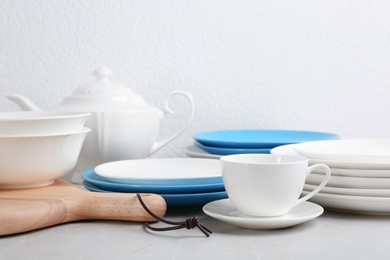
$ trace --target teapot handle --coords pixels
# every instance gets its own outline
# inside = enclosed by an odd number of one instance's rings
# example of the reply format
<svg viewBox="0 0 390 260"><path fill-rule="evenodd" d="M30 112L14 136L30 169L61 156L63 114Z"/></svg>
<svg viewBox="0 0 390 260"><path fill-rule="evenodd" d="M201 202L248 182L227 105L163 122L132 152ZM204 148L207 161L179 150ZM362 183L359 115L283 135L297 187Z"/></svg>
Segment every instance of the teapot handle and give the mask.
<svg viewBox="0 0 390 260"><path fill-rule="evenodd" d="M172 135L158 142L154 143L149 153L149 155L151 155L156 152L164 146L166 145L181 134L186 129L193 119L194 115L194 103L191 94L187 92L183 91L173 91L165 100L163 110L167 113L174 114L174 111L170 108L169 103L171 98L176 95L180 95L186 97L190 103L191 109L190 115L186 123L179 131Z"/></svg>

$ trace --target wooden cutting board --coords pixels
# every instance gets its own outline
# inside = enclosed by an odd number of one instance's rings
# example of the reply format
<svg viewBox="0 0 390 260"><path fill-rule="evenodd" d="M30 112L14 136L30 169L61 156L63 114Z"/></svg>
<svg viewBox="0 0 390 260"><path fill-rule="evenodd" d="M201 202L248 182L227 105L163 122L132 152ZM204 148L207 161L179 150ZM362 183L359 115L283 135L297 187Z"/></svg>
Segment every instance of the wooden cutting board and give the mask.
<svg viewBox="0 0 390 260"><path fill-rule="evenodd" d="M0 190L0 235L6 235L29 231L54 225L73 221L93 219L118 220L144 222L156 221L143 208L139 202L135 193L101 193L82 190L65 181L57 180L51 185L38 188L7 190ZM159 195L155 194L142 194L142 198L150 210L160 217L164 216L167 208L165 200Z"/></svg>

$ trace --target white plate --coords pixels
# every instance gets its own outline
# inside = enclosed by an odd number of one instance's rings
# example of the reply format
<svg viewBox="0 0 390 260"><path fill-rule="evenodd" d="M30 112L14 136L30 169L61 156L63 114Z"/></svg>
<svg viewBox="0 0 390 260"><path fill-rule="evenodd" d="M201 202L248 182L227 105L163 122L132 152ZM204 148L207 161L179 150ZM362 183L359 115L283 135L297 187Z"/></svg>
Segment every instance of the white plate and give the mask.
<svg viewBox="0 0 390 260"><path fill-rule="evenodd" d="M221 155L211 154L204 151L197 147L193 145L192 145L185 148L185 154L190 157L197 158L203 158L218 159L223 156Z"/></svg>
<svg viewBox="0 0 390 260"><path fill-rule="evenodd" d="M301 155L311 159L344 161L351 162L378 162L382 163L385 162L390 163L390 139L345 139L343 140L336 140L318 141L302 143L293 145L293 148Z"/></svg>
<svg viewBox="0 0 390 260"><path fill-rule="evenodd" d="M130 160L118 161L102 164L96 167L94 170L96 174L109 181L119 183L144 184L167 184L171 185L190 184L202 184L222 182L222 177L221 168L219 160L194 158L166 158L162 159L150 159Z"/></svg>
<svg viewBox="0 0 390 260"><path fill-rule="evenodd" d="M312 159L308 158L309 160L309 164L313 164L322 163L327 165L332 168L354 169L377 170L390 170L390 162L353 162L333 160L328 160ZM303 156L298 153L294 150L293 145L284 145L272 149L270 153L272 154L283 155L288 155Z"/></svg>
<svg viewBox="0 0 390 260"><path fill-rule="evenodd" d="M375 177L382 178L390 178L390 170L386 170L364 169L351 169L333 168L332 166L331 171L332 176L341 176L360 177L364 177L377 178ZM324 171L321 168L313 170L313 172L320 173L324 173Z"/></svg>
<svg viewBox="0 0 390 260"><path fill-rule="evenodd" d="M300 224L313 219L319 216L323 213L323 208L316 204L309 202L305 202L293 208L286 214L282 216L272 217L254 217L241 214L233 205L229 199L223 199L208 203L203 207L203 211L208 215L216 219L235 226L250 229L280 229Z"/></svg>
<svg viewBox="0 0 390 260"><path fill-rule="evenodd" d="M347 188L329 187L325 187L321 189L321 193L326 193L342 195L360 196L379 197L390 197L390 189L365 189ZM304 188L306 191L310 191L314 190L317 186L317 185L306 184L305 183Z"/></svg>
<svg viewBox="0 0 390 260"><path fill-rule="evenodd" d="M320 192L313 196L310 201L314 202L326 208L338 211L363 214L380 215L390 215L390 198L382 197L351 196L345 195L329 194ZM310 192L303 190L302 195L308 194Z"/></svg>
<svg viewBox="0 0 390 260"><path fill-rule="evenodd" d="M374 189L390 189L390 178L377 178L361 177L339 176L331 176L326 186L328 187L351 188ZM306 184L313 184L317 185L321 183L324 178L324 174L312 173L306 177Z"/></svg>

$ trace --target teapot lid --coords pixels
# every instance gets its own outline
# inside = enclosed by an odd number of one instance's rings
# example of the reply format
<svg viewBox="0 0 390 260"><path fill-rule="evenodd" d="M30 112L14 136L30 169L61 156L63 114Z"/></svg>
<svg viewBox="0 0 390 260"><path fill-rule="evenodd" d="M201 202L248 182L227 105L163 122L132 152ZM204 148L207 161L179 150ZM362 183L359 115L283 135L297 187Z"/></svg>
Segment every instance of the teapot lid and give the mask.
<svg viewBox="0 0 390 260"><path fill-rule="evenodd" d="M112 81L109 77L113 75L113 73L109 68L105 66L101 66L94 71L93 74L96 78L96 80L76 88L68 99L75 99L80 100L81 97L85 103L92 100L96 101L99 100L101 106L107 109L131 110L148 109L155 108L149 104L139 95L134 94L132 90L123 84Z"/></svg>

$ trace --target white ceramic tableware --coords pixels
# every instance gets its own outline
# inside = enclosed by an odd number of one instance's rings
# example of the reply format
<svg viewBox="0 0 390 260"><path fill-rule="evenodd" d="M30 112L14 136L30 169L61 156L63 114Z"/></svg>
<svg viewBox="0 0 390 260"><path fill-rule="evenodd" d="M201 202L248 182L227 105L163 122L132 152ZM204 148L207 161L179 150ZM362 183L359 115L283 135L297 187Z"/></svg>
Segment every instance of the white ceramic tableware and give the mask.
<svg viewBox="0 0 390 260"><path fill-rule="evenodd" d="M234 226L250 229L277 229L286 228L306 222L320 216L324 210L321 206L310 202L305 202L292 208L289 212L282 216L270 217L254 217L241 214L234 206L229 199L223 199L208 203L203 207L203 211L208 215L214 218Z"/></svg>
<svg viewBox="0 0 390 260"><path fill-rule="evenodd" d="M377 162L355 161L330 160L320 159L312 159L308 158L309 160L309 165L316 164L325 164L332 168L360 170L390 170L390 162ZM297 153L293 147L295 145L284 145L271 149L271 154L280 155L289 155L302 156L298 153Z"/></svg>
<svg viewBox="0 0 390 260"><path fill-rule="evenodd" d="M348 188L330 187L326 186L321 189L320 193L325 193L341 195L361 196L376 197L390 197L390 189L380 189L358 188ZM304 186L304 190L307 191L311 191L317 187L316 185L309 184L305 184Z"/></svg>
<svg viewBox="0 0 390 260"><path fill-rule="evenodd" d="M390 215L390 198L388 197L357 196L344 195L323 193L319 192L314 196L310 199L310 201L318 204L328 209L345 212L362 214L377 215ZM310 191L303 190L302 194L304 195L308 194Z"/></svg>
<svg viewBox="0 0 390 260"><path fill-rule="evenodd" d="M380 178L360 177L342 176L338 176L332 175L329 180L326 186L330 187L351 188L374 189L390 189L390 178ZM311 184L317 185L317 184L321 183L324 176L324 174L318 173L313 173L306 178L306 183Z"/></svg>
<svg viewBox="0 0 390 260"><path fill-rule="evenodd" d="M76 88L70 96L64 98L62 102L50 110L63 111L86 111L92 113L85 125L93 130L86 139L77 164L75 170L74 182L82 182L81 174L86 171L100 164L111 161L133 159L143 159L151 155L163 147L182 133L190 123L194 115L194 106L191 94L183 91L174 91L165 99L163 109L160 109L149 104L139 95L134 94L132 90L125 85L111 81L110 77L113 71L103 66L93 72L97 80L88 84ZM160 140L157 140L161 121L165 114L170 114L174 113L169 104L171 99L175 96L181 96L187 99L190 105L188 118L185 123L169 136ZM24 110L40 110L40 108L24 97L20 95L14 95L7 97L14 101Z"/></svg>
<svg viewBox="0 0 390 260"><path fill-rule="evenodd" d="M231 201L236 208L243 214L251 216L278 216L286 214L291 209L307 200L320 191L326 184L330 177L330 170L328 166L321 164L315 165L308 167L308 159L297 156L282 156L267 154L241 154L221 157L222 172L222 176L225 188ZM304 186L306 178L312 170L317 168L322 168L326 169L326 174L318 187L306 196L299 198Z"/></svg>
<svg viewBox="0 0 390 260"><path fill-rule="evenodd" d="M90 113L73 112L55 111L24 111L20 112L0 112L0 135L44 135L71 132L81 131Z"/></svg>
<svg viewBox="0 0 390 260"><path fill-rule="evenodd" d="M180 158L157 158L155 159L125 160L112 162L99 165L94 170L96 174L109 181L117 183L122 183L137 184L141 185L145 184L166 185L205 184L222 182L222 175L219 161L212 159Z"/></svg>
<svg viewBox="0 0 390 260"><path fill-rule="evenodd" d="M71 171L77 162L81 147L86 136L91 129L85 128L81 131L70 133L54 134L48 135L0 136L0 189L5 189L28 188L44 186L51 184L54 180L63 176Z"/></svg>
<svg viewBox="0 0 390 260"><path fill-rule="evenodd" d="M332 176L359 177L380 178L390 178L390 170L386 170L366 169L349 169L337 168L331 167ZM315 173L322 173L324 172L320 170L316 170L312 172Z"/></svg>
<svg viewBox="0 0 390 260"><path fill-rule="evenodd" d="M297 144L293 145L293 148L301 155L311 159L332 160L354 162L390 162L390 139L345 139L341 140L333 140L309 142Z"/></svg>

